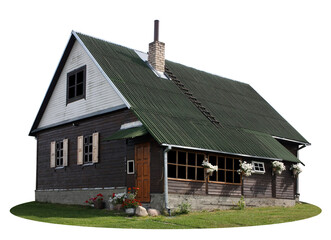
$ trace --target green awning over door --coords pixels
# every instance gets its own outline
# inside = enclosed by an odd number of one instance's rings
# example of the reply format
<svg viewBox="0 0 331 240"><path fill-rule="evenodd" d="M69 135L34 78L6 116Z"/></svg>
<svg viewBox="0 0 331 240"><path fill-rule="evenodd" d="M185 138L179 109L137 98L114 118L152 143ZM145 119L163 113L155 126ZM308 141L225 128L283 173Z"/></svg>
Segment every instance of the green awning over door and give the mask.
<svg viewBox="0 0 331 240"><path fill-rule="evenodd" d="M116 132L112 135L111 136L104 139L106 141L122 139L128 139L137 137L142 136L148 134L148 133L147 129L143 126L139 126L141 127L137 127L126 129L120 130Z"/></svg>

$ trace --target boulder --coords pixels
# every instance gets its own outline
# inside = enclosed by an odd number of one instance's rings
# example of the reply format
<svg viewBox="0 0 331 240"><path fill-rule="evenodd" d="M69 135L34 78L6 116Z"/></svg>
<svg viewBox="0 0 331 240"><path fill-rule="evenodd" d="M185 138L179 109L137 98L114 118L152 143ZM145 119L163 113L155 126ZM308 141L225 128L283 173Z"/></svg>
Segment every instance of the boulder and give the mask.
<svg viewBox="0 0 331 240"><path fill-rule="evenodd" d="M148 215L154 217L155 216L159 216L161 214L159 210L150 208L149 210L148 208Z"/></svg>
<svg viewBox="0 0 331 240"><path fill-rule="evenodd" d="M135 214L138 216L148 216L148 212L147 211L144 207L140 206L139 205L136 209Z"/></svg>

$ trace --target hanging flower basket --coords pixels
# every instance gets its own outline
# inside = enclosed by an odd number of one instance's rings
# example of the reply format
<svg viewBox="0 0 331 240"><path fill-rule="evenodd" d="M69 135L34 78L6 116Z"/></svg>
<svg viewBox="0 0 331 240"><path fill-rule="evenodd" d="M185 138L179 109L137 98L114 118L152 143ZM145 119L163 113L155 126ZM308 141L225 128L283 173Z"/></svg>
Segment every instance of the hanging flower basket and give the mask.
<svg viewBox="0 0 331 240"><path fill-rule="evenodd" d="M242 174L244 176L251 176L252 172L253 166L252 164L245 162L247 161L242 162L240 159L239 161L240 165L239 163L240 168L241 169L237 170L238 174Z"/></svg>
<svg viewBox="0 0 331 240"><path fill-rule="evenodd" d="M293 164L290 169L291 171L292 169L292 173L294 177L298 177L298 176L302 171L302 170L299 165L299 163L297 164Z"/></svg>
<svg viewBox="0 0 331 240"><path fill-rule="evenodd" d="M208 176L212 176L212 175L214 171L218 171L218 166L213 166L211 163L210 164L206 158L204 161L203 159L202 165L203 167L206 171L207 178Z"/></svg>
<svg viewBox="0 0 331 240"><path fill-rule="evenodd" d="M286 168L283 162L277 161L273 161L272 164L273 169L273 173L277 173L275 174L280 175L284 170L285 172Z"/></svg>

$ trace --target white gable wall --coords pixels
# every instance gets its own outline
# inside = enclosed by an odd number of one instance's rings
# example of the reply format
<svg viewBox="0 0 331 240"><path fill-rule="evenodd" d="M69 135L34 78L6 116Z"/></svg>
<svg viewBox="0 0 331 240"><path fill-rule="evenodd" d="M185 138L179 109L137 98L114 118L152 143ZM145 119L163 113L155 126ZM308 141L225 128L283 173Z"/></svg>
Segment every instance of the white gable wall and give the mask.
<svg viewBox="0 0 331 240"><path fill-rule="evenodd" d="M85 51L78 41L76 41L67 60L50 99L39 124L37 128L41 128L67 121L98 112L124 105L123 101L105 78L92 60ZM75 101L66 105L67 83L67 73L68 73L86 64L86 98Z"/></svg>

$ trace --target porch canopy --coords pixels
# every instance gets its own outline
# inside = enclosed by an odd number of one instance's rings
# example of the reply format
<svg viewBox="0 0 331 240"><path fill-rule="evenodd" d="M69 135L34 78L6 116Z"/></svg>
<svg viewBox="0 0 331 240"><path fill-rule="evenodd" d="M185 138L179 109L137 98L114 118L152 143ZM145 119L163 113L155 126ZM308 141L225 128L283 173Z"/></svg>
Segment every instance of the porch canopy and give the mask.
<svg viewBox="0 0 331 240"><path fill-rule="evenodd" d="M141 136L148 134L148 133L147 129L143 126L139 126L141 127L137 127L120 130L116 132L112 135L104 139L104 141L117 140L122 139L126 139L133 138Z"/></svg>

